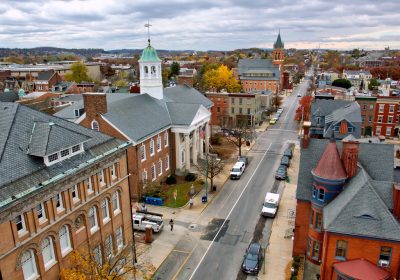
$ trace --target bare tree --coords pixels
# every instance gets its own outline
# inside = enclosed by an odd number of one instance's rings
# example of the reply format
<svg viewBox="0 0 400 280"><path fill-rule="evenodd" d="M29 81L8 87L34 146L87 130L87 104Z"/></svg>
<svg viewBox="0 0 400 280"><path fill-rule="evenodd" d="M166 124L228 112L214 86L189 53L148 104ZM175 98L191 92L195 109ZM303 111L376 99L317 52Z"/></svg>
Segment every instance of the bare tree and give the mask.
<svg viewBox="0 0 400 280"><path fill-rule="evenodd" d="M237 122L237 126L234 128L228 129L228 130L225 135L227 140L232 143L237 147L238 147L239 155L240 157L242 154L242 145L248 141L252 141L255 135L254 134L254 130L248 123L248 122L247 118L240 118ZM238 115L237 118L239 118L240 117Z"/></svg>
<svg viewBox="0 0 400 280"><path fill-rule="evenodd" d="M224 163L221 159L217 158L217 155L213 154L207 154L205 159L201 159L196 166L196 167L200 174L204 175L207 179L205 180L210 179L210 188L214 187L213 186L213 181L215 177L223 171Z"/></svg>

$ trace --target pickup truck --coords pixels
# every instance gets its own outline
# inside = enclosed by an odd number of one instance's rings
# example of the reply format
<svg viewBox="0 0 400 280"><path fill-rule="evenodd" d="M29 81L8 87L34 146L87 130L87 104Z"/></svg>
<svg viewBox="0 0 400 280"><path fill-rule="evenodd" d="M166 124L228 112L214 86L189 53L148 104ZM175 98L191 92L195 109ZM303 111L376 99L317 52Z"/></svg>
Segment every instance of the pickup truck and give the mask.
<svg viewBox="0 0 400 280"><path fill-rule="evenodd" d="M156 215L141 213L136 213L134 214L133 215L133 221L134 229L136 230L145 231L147 225L151 225L153 232L157 232L161 231L164 226L163 218L157 215Z"/></svg>

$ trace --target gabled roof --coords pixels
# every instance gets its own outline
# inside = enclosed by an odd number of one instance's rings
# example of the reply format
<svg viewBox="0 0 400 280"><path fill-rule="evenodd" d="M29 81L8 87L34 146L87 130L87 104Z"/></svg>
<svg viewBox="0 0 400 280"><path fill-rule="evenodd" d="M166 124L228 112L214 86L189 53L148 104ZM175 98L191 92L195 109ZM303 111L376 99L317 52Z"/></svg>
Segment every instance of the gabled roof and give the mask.
<svg viewBox="0 0 400 280"><path fill-rule="evenodd" d="M258 73L258 71L268 71L274 73L275 73L275 77L243 77L243 78L248 80L253 79L261 80L259 79L268 80L272 80L279 79L280 75L279 65L274 65L270 59L239 59L238 66L238 72L239 76L241 76L245 73Z"/></svg>
<svg viewBox="0 0 400 280"><path fill-rule="evenodd" d="M340 108L350 104L353 101L338 100L334 100L316 99L315 101L311 103L311 115L314 116L317 112L318 116L326 116L330 114L334 111Z"/></svg>
<svg viewBox="0 0 400 280"><path fill-rule="evenodd" d="M362 167L360 167L356 176L351 179L346 185L341 193L332 201L328 205L324 207L323 224L326 231L343 234L390 240L400 241L400 224L394 217L385 204L382 199L375 190L371 183L368 175Z"/></svg>
<svg viewBox="0 0 400 280"><path fill-rule="evenodd" d="M82 134L57 125L52 122L34 122L34 124L30 142L28 146L28 154L35 156L43 157L60 151L82 143L90 139L87 135Z"/></svg>
<svg viewBox="0 0 400 280"><path fill-rule="evenodd" d="M175 125L190 125L201 105L197 104L185 104L181 103L167 102L166 104L171 120L171 122Z"/></svg>
<svg viewBox="0 0 400 280"><path fill-rule="evenodd" d="M208 109L212 107L213 106L213 102L207 98L197 90L193 88L186 85L179 85L172 87L164 88L164 99L166 102L173 101L177 103L194 104L200 104L207 108Z"/></svg>
<svg viewBox="0 0 400 280"><path fill-rule="evenodd" d="M325 117L325 123L337 122L342 120L345 119L353 123L361 123L361 112L359 104L356 102L352 102L349 104L347 104L333 111Z"/></svg>
<svg viewBox="0 0 400 280"><path fill-rule="evenodd" d="M49 70L45 71L39 72L37 80L44 81L48 81L55 73L55 71L53 70Z"/></svg>

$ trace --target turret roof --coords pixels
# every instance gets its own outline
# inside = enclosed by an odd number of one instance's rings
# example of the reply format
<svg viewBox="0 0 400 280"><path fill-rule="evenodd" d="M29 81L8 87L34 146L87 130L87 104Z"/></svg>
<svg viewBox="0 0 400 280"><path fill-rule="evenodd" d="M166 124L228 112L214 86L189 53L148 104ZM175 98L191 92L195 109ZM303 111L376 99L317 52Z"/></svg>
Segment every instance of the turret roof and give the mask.
<svg viewBox="0 0 400 280"><path fill-rule="evenodd" d="M313 175L326 179L343 179L348 178L339 155L338 149L335 141L333 140L328 143L323 154L320 159L317 165L312 171Z"/></svg>
<svg viewBox="0 0 400 280"><path fill-rule="evenodd" d="M152 47L150 43L150 38L148 42L148 45L143 51L140 59L139 62L159 62L162 60L158 57L156 49Z"/></svg>

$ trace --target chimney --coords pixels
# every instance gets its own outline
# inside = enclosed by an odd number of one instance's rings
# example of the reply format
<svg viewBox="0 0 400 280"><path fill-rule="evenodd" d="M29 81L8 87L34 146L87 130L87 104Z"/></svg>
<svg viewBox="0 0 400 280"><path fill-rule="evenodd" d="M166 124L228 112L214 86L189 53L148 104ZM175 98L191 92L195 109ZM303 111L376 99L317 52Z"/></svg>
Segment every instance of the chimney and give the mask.
<svg viewBox="0 0 400 280"><path fill-rule="evenodd" d="M311 122L309 121L304 121L302 127L303 127L303 131L301 137L302 139L301 144L301 148L306 149L308 148L309 142L309 131L311 126Z"/></svg>
<svg viewBox="0 0 400 280"><path fill-rule="evenodd" d="M357 165L359 149L359 142L355 140L355 138L351 136L348 136L342 140L342 156L341 158L348 177L348 178L352 178L357 172Z"/></svg>
<svg viewBox="0 0 400 280"><path fill-rule="evenodd" d="M394 184L393 187L393 214L399 221L400 219L400 185Z"/></svg>
<svg viewBox="0 0 400 280"><path fill-rule="evenodd" d="M104 93L97 93L90 92L86 93L83 93L84 109L87 117L91 119L91 118L95 118L98 114L103 114L107 112L107 103L106 94Z"/></svg>

